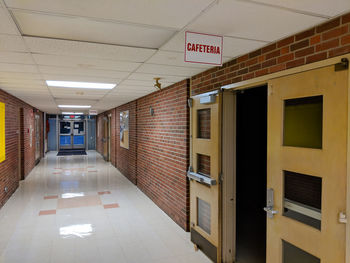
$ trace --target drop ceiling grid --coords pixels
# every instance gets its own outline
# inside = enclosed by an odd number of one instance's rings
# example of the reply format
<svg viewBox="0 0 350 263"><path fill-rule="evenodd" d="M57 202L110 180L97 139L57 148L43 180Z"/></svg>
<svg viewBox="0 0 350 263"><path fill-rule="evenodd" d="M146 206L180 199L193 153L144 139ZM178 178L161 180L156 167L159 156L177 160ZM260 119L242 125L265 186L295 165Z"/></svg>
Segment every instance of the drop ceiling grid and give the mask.
<svg viewBox="0 0 350 263"><path fill-rule="evenodd" d="M50 13L82 17L87 17L91 19L107 19L122 23L128 23L155 27L181 29L207 6L215 0L200 0L194 1L182 0L172 1L174 0L151 1L125 0L116 1L112 0L99 1L91 0L86 0L82 2L67 0L48 0L44 1L38 0L27 1L15 0L6 0L6 5L11 9L18 9L46 13Z"/></svg>
<svg viewBox="0 0 350 263"><path fill-rule="evenodd" d="M92 58L80 57L61 56L55 55L37 54L33 54L33 57L36 63L41 66L53 66L78 68L97 69L107 70L124 71L132 71L136 69L142 63L112 60Z"/></svg>
<svg viewBox="0 0 350 263"><path fill-rule="evenodd" d="M47 19L51 21L55 27L64 24L74 16L79 29L87 20L91 28L112 24L132 28L143 27L145 31L149 30L169 32L173 35L175 31L179 32L168 41L170 35L162 37L156 34L151 36L159 38L141 44L152 48L138 48L127 46L121 46L34 37L23 37L25 43L24 48L18 43L13 46L8 44L12 42L0 34L0 51L31 52L36 66L42 80L49 79L46 77L56 77L62 80L67 76L70 80L85 81L94 80L104 82L114 82L119 84L117 88L102 95L101 100L91 100L92 106L107 109L111 105L105 102L115 97L115 103L138 98L142 94L155 91L153 85L155 76L163 78L162 83L165 87L201 72L211 67L186 64L182 60L184 53L184 31L188 29L200 32L224 34L224 61L252 51L294 32L301 31L327 19L317 16L318 11L323 14L326 10L311 10L316 16L303 14L299 10L309 12L310 3L317 5L315 0L304 1L304 4L278 0L272 3L280 6L268 6L272 0L259 0L255 2L247 0L236 1L232 0L201 0L195 1L181 0L177 1L163 0L151 10L147 9L152 5L147 6L138 13L129 9L135 0L123 0L119 1L107 0L100 1L86 0L80 7L79 2L49 0L45 1L33 0L29 2L20 0L5 0L7 4L13 12L14 16L25 13L27 21ZM35 78L35 74L29 65L12 65L5 72L1 64L8 64L11 59L11 54L6 58L0 59L0 77L8 78L17 74L16 70L24 71L22 78ZM334 15L350 7L347 0L335 0ZM19 58L12 54L13 60L18 62ZM92 96L90 92L83 91L86 96ZM60 94L67 93L62 90L54 92ZM119 5L117 10L112 8L114 4ZM41 29L37 23L33 29ZM105 37L102 33L96 40ZM299 9L294 12L286 8ZM319 0L326 5L327 0ZM183 8L182 13L175 8ZM31 26L26 22L26 30ZM60 17L51 17L54 13ZM175 6L170 11L169 5ZM153 17L149 14L160 14ZM124 99L118 99L119 94ZM99 7L93 9L94 4ZM34 10L29 12L25 8ZM64 21L60 18L65 16ZM53 93L52 89L47 90ZM1 42L2 37L5 41Z"/></svg>
<svg viewBox="0 0 350 263"><path fill-rule="evenodd" d="M35 36L58 39L75 40L95 43L121 45L126 46L148 48L157 48L164 42L171 38L176 31L172 30L149 27L138 26L121 23L117 23L106 21L100 21L77 17L62 16L59 14L48 15L39 13L25 12L12 10L13 15L21 29L22 33L27 36L37 37ZM60 30L65 27L65 30Z"/></svg>

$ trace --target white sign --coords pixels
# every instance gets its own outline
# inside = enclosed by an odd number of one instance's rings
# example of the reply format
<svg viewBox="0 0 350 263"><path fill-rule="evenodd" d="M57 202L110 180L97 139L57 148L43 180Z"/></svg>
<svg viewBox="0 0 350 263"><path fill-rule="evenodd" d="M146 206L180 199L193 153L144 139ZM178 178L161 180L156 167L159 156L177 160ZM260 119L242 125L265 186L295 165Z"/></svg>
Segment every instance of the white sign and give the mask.
<svg viewBox="0 0 350 263"><path fill-rule="evenodd" d="M89 110L89 115L97 115L97 110Z"/></svg>
<svg viewBox="0 0 350 263"><path fill-rule="evenodd" d="M207 34L191 32L187 31L185 34L185 62L188 62L204 64L208 64L220 66L222 65L223 39L223 37L221 36Z"/></svg>

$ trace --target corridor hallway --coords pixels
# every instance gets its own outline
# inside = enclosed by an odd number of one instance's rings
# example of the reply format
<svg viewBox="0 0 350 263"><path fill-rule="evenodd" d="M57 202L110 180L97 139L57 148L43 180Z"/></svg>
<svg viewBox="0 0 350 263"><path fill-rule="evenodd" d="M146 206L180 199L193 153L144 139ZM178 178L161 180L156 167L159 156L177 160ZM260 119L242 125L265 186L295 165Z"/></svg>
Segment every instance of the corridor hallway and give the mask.
<svg viewBox="0 0 350 263"><path fill-rule="evenodd" d="M130 182L115 168L109 163L105 162L99 154L94 151L89 151L87 156L56 157L57 152L49 152L33 170L30 174L0 211L0 262L22 263L29 262L55 262L59 263L78 262L153 263L211 262L199 251L195 252L192 244L189 239L189 235L175 223L163 212L134 185Z"/></svg>

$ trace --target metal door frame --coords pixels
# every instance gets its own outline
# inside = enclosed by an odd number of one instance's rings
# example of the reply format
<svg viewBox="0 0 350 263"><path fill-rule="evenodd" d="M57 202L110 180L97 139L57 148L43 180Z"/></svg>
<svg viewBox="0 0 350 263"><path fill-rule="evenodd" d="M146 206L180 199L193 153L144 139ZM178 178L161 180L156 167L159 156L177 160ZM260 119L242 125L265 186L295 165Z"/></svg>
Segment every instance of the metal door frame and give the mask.
<svg viewBox="0 0 350 263"><path fill-rule="evenodd" d="M58 142L58 146L59 150L64 149L86 149L86 137L87 131L86 133L87 127L85 120L59 120L58 129L58 138L59 136ZM82 148L80 144L79 147L75 147L74 144L74 135L75 137L74 130L74 123L77 122L82 122L84 126L84 134L81 135L84 136L84 143ZM60 122L61 123L63 122L69 122L70 124L70 134L61 134L60 128L61 128ZM70 136L70 146L68 147L61 147L60 138L62 136Z"/></svg>

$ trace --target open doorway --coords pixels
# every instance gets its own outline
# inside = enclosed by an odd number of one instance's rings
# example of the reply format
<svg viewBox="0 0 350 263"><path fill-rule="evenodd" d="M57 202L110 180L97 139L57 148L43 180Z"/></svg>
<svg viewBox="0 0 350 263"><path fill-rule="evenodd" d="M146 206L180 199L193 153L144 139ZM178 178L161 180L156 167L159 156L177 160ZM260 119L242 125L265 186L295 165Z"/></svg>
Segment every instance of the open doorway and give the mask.
<svg viewBox="0 0 350 263"><path fill-rule="evenodd" d="M236 128L237 135L236 140L236 263L266 263L266 214L263 209L266 204L267 164L267 86L262 86L256 88L248 89L237 93L236 116L237 117Z"/></svg>

